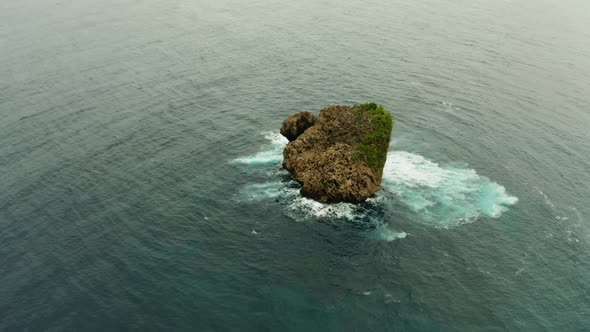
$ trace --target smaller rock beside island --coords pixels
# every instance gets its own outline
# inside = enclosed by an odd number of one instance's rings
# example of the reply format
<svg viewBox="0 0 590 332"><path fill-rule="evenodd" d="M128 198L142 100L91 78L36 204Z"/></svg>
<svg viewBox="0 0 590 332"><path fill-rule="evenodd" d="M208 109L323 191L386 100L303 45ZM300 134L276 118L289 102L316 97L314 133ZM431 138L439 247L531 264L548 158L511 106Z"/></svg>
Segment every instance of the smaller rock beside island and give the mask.
<svg viewBox="0 0 590 332"><path fill-rule="evenodd" d="M384 164L386 160L393 123L392 115L384 110L383 106L372 103L352 106L332 106L322 109L318 117L308 112L298 113L285 120L280 131L290 142L284 150L283 167L289 171L295 180L301 184L301 194L321 202L330 203L343 202L360 203L370 197L380 188Z"/></svg>
<svg viewBox="0 0 590 332"><path fill-rule="evenodd" d="M287 118L283 123L281 128L280 133L284 136L290 141L294 140L310 127L314 125L317 121L317 117L309 112L301 112Z"/></svg>

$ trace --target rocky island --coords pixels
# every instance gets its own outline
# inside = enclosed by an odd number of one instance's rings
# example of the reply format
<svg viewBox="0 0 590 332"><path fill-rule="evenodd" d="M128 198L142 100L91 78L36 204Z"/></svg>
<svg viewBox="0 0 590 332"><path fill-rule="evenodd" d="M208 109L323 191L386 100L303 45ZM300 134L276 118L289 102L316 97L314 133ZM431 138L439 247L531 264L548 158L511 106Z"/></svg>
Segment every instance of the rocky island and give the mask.
<svg viewBox="0 0 590 332"><path fill-rule="evenodd" d="M290 141L284 151L283 167L290 172L295 180L301 184L301 194L321 202L330 203L343 202L360 203L373 195L380 187L393 124L392 116L380 105L370 103L352 106L332 106L322 109L318 117L308 112L302 112L291 116L284 121L280 133Z"/></svg>

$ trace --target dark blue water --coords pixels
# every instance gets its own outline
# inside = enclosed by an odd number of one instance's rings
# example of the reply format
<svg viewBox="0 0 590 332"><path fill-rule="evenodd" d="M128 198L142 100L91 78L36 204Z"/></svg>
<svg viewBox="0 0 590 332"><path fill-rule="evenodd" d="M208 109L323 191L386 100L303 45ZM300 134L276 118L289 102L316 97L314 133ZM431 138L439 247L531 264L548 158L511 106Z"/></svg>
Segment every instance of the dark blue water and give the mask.
<svg viewBox="0 0 590 332"><path fill-rule="evenodd" d="M4 0L0 8L0 331L194 330L199 331L577 331L590 330L590 30L590 5L583 0L441 1L194 1L88 1L64 2ZM369 101L381 102L396 120L381 192L362 205L325 205L300 197L296 183L280 167L284 141L277 132L283 119L296 111L313 111L332 104L353 104Z"/></svg>

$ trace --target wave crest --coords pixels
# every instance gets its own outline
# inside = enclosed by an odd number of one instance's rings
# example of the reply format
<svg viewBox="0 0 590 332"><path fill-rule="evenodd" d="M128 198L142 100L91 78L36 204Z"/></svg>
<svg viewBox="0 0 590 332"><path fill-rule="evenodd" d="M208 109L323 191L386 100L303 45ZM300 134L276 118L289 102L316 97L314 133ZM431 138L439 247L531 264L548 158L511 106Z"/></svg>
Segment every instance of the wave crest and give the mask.
<svg viewBox="0 0 590 332"><path fill-rule="evenodd" d="M505 188L470 168L440 165L420 155L404 151L389 151L383 174L382 191L362 205L345 203L325 204L300 196L299 185L285 176L285 171L278 167L282 161L283 149L289 141L277 132L266 132L264 137L270 142L263 151L235 159L231 162L256 167L247 169L263 169L267 170L264 182L246 185L240 191L240 200L260 201L274 200L284 206L285 214L297 220L337 220L360 221L372 219L371 212L377 206L385 207L392 204L390 193L394 194L399 202L408 207L406 211L415 215L415 220L439 227L448 228L475 221L481 216L498 218L519 200L507 193ZM389 241L405 237L407 233L390 230L379 220L377 232L379 238Z"/></svg>
<svg viewBox="0 0 590 332"><path fill-rule="evenodd" d="M446 166L442 166L419 155L404 151L389 152L383 175L383 188L387 191L394 193L402 202L423 219L443 227L455 226L462 223L471 222L482 216L497 218L511 206L518 201L516 197L509 195L504 187L483 176L478 175L474 169Z"/></svg>
<svg viewBox="0 0 590 332"><path fill-rule="evenodd" d="M254 154L234 159L233 162L236 163L251 165L266 165L270 164L281 163L283 159L283 151L288 142L286 138L280 134L275 132L265 132L265 137L270 143L270 149L267 149Z"/></svg>

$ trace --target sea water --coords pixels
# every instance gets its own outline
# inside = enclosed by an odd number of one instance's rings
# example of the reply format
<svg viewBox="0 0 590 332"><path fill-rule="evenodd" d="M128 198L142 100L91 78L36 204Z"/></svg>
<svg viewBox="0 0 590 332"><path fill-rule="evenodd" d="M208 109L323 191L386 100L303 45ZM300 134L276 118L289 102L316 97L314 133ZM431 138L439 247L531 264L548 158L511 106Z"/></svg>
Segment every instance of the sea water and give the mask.
<svg viewBox="0 0 590 332"><path fill-rule="evenodd" d="M345 1L113 1L38 2L6 0L0 6L0 331L65 331L146 330L237 331L580 331L590 330L590 157L590 33L590 3L580 0L554 1ZM380 192L363 204L323 204L300 196L298 184L280 167L286 140L277 132L286 116L302 111L318 112L323 106L380 102L396 119Z"/></svg>

